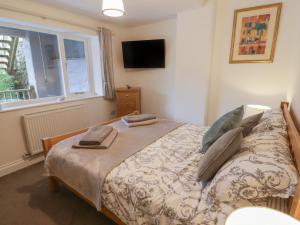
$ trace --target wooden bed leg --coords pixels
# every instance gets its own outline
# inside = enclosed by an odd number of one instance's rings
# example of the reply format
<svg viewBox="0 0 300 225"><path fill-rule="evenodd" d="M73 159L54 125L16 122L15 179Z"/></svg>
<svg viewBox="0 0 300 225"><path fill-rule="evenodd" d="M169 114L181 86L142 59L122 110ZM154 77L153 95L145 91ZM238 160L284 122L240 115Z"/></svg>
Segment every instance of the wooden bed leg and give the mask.
<svg viewBox="0 0 300 225"><path fill-rule="evenodd" d="M59 191L59 182L53 177L49 177L48 179L49 183L49 187L50 191L54 193Z"/></svg>

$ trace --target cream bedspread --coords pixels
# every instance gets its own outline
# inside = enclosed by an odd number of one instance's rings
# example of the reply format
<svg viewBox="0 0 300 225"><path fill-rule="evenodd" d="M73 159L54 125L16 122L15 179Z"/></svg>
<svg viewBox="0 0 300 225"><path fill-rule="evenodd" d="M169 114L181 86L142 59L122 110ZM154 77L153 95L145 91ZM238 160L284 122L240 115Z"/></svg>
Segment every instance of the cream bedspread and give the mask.
<svg viewBox="0 0 300 225"><path fill-rule="evenodd" d="M114 142L109 149L104 150L84 149L76 149L72 148L72 145L77 144L84 134L78 135L63 141L54 146L47 156L45 163L46 175L58 177L71 187L89 200L96 206L98 210L101 210L101 190L105 179L108 173L126 159L171 131L182 125L182 124L167 120L160 120L158 123L147 126L143 126L134 128L129 128L120 121L110 125L118 130L118 135Z"/></svg>
<svg viewBox="0 0 300 225"><path fill-rule="evenodd" d="M107 177L103 186L102 198L103 204L123 221L126 225L148 225L152 224L159 225L197 225L224 225L226 219L229 214L237 208L254 205L263 206L267 206L269 199L259 199L249 200L239 199L238 201L222 202L215 198L208 187L203 189L201 185L197 180L198 165L199 159L204 156L199 153L203 135L208 129L189 124L186 124L173 131L168 134L129 158L117 167L112 170Z"/></svg>

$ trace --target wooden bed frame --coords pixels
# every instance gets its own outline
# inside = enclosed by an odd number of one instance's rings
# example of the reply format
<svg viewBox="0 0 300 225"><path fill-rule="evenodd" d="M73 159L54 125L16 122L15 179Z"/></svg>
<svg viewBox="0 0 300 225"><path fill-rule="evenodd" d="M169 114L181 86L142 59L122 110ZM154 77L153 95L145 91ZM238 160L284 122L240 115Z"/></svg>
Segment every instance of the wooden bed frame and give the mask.
<svg viewBox="0 0 300 225"><path fill-rule="evenodd" d="M290 142L290 149L291 153L293 156L294 162L299 174L300 174L300 136L292 117L292 116L289 110L289 103L287 102L282 102L281 104L281 108L283 112L283 114L287 124L288 134ZM289 207L289 214L295 218L299 220L300 220L300 180L296 188L295 196L292 198L290 198Z"/></svg>
<svg viewBox="0 0 300 225"><path fill-rule="evenodd" d="M83 128L85 129L78 130L73 132L58 136L47 138L42 139L42 142L44 154L46 157L48 153L51 150L52 146L63 140L82 133L86 132L89 128ZM77 191L68 185L63 181L57 177L49 177L49 179L50 189L54 192L58 191L59 189L59 185L61 184L65 186L68 189L87 203L93 207L96 208L96 207L93 202L92 202L87 198ZM116 223L116 224L121 225L127 225L121 221L116 215L106 208L106 207L102 206L101 211L102 215L103 214ZM112 123L117 121L121 119L121 117L120 117L107 121L101 122L100 125L104 125ZM128 115L136 115L140 114L139 110L132 113Z"/></svg>
<svg viewBox="0 0 300 225"><path fill-rule="evenodd" d="M282 102L281 107L285 119L287 124L288 132L290 143L290 149L295 161L295 165L300 175L300 136L298 132L289 110L289 102ZM47 138L42 139L43 146L45 157L51 149L53 145L67 138L86 132L88 128L80 130L74 132L55 137ZM290 198L289 205L289 214L300 221L300 181L297 186L295 196L292 198ZM63 181L56 177L49 177L50 186L53 191L57 191L59 188L59 184L63 184L67 188L76 195L82 199L96 209L96 206L84 196L63 182ZM119 219L116 215L102 205L101 213L106 216L117 224L120 225L127 225ZM120 120L120 117L112 120L100 123L104 125ZM136 111L129 115L136 115L140 112Z"/></svg>

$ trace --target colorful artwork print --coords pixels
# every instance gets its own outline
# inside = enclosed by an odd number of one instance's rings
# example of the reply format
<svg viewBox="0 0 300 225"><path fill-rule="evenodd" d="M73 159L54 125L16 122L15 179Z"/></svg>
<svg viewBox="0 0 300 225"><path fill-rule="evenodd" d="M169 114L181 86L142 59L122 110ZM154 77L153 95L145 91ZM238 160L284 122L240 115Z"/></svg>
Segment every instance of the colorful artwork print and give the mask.
<svg viewBox="0 0 300 225"><path fill-rule="evenodd" d="M268 28L271 15L270 14L266 14L264 15L254 16L248 17L244 17L242 20L242 27L240 41L239 51L239 55L250 55L265 54L267 39Z"/></svg>
<svg viewBox="0 0 300 225"><path fill-rule="evenodd" d="M232 38L229 62L230 64L241 63L271 63L274 61L277 37L278 36L281 12L282 7L282 3L276 3L272 4L259 6L235 10L234 15Z"/></svg>

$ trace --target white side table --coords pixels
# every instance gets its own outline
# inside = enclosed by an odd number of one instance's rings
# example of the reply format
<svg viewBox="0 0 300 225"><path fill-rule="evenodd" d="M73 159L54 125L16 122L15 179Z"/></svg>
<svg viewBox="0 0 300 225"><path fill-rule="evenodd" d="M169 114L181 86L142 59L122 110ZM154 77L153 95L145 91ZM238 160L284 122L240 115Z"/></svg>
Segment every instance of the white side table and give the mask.
<svg viewBox="0 0 300 225"><path fill-rule="evenodd" d="M257 207L248 207L246 208L242 208L235 211L227 218L226 223L225 225L300 225L300 222L297 220L288 215L278 211L269 208Z"/></svg>

